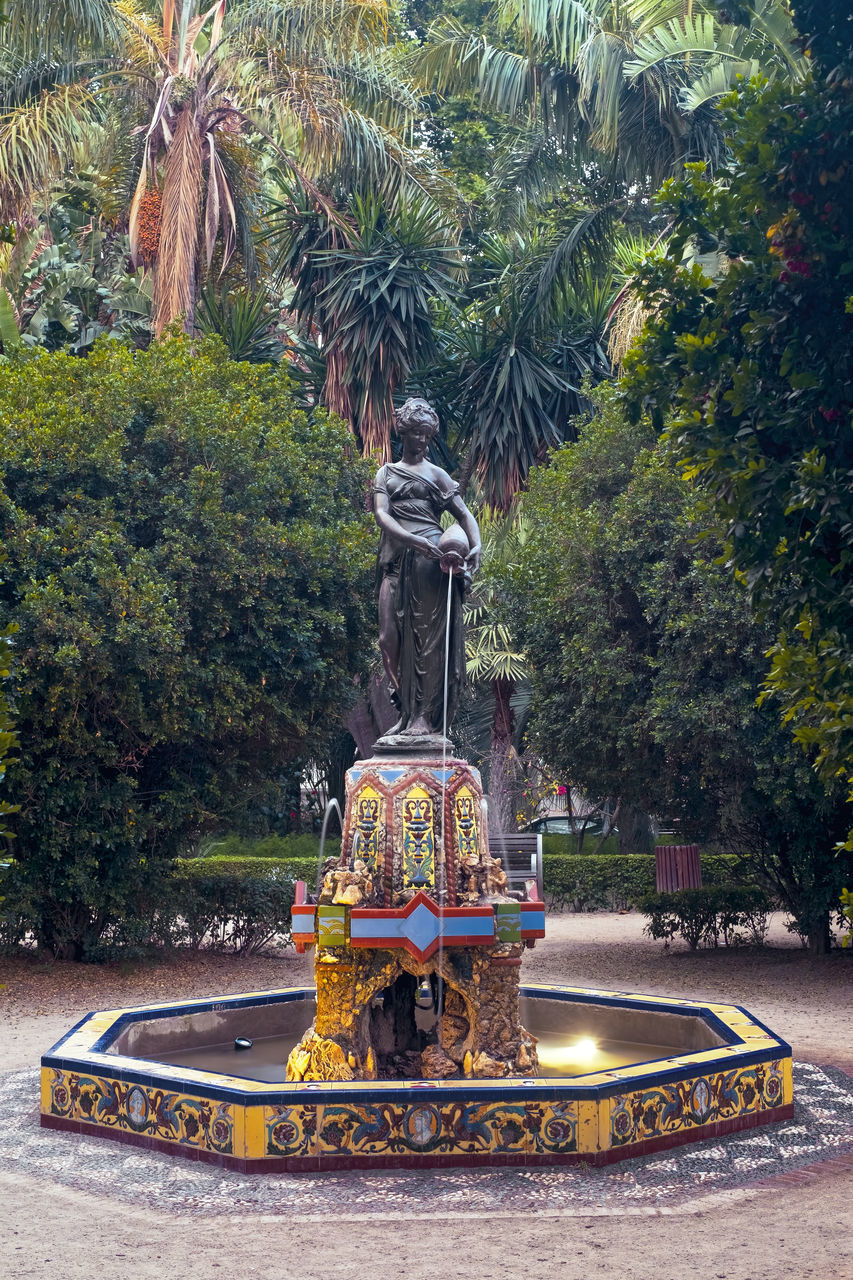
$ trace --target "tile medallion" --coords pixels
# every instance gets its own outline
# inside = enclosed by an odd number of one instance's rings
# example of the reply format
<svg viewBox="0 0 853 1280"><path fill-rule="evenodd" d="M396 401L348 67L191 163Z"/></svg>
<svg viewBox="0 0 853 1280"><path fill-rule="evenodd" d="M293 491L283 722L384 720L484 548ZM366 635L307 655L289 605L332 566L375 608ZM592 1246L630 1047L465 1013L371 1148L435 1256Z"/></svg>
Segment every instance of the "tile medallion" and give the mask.
<svg viewBox="0 0 853 1280"><path fill-rule="evenodd" d="M63 1119L91 1123L109 1129L116 1129L225 1155L234 1154L234 1118L232 1105L143 1086L139 1083L127 1084L117 1080L52 1069L49 1083L50 1095L50 1114Z"/></svg>
<svg viewBox="0 0 853 1280"><path fill-rule="evenodd" d="M610 1142L615 1147L648 1140L778 1107L786 1101L781 1062L777 1061L647 1088L613 1097L610 1113Z"/></svg>

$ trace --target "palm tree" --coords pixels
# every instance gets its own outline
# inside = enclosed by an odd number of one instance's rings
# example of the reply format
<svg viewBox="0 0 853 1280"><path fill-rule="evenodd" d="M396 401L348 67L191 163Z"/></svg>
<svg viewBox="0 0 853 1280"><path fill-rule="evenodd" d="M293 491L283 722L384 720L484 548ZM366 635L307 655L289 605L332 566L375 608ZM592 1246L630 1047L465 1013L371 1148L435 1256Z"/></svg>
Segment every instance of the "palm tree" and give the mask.
<svg viewBox="0 0 853 1280"><path fill-rule="evenodd" d="M611 290L607 281L589 276L575 289L556 275L545 290L542 280L561 235L553 229L540 234L482 237L469 305L445 310L441 331L442 360L431 376L442 393L448 415L458 428L450 443L466 456L460 479L464 487L472 475L479 500L490 509L506 513L525 484L531 467L544 460L549 450L572 436L574 419L590 408L581 386L587 376L597 381L609 373L609 365L600 340Z"/></svg>
<svg viewBox="0 0 853 1280"><path fill-rule="evenodd" d="M118 23L111 0L7 0L0 50L0 222L33 224L32 200L45 194L83 148L100 115L88 78L98 54L117 36ZM80 66L84 58L88 65L85 73Z"/></svg>
<svg viewBox="0 0 853 1280"><path fill-rule="evenodd" d="M481 718L488 707L491 719L488 758L490 795L496 810L495 830L508 832L516 829L516 794L522 766L518 749L520 736L515 707L519 686L526 683L528 671L525 655L515 644L501 608L507 580L517 566L519 555L527 540L528 528L521 510L516 509L502 515L481 512L479 523L483 546L483 569L475 580L465 611L466 633L466 672L476 689L481 715L469 713L469 720Z"/></svg>
<svg viewBox="0 0 853 1280"><path fill-rule="evenodd" d="M156 333L180 318L192 329L200 285L218 252L220 272L239 247L250 277L253 265L252 225L262 168L270 155L306 180L330 167L370 174L392 191L411 161L410 139L417 98L372 52L387 28L387 0L309 0L285 5L273 0L217 0L207 8L195 0L160 0L157 21L131 0L12 0L9 19L16 54L2 67L0 137L0 207L19 217L33 197L72 165L107 100L119 100L142 147L128 219L134 257L153 269Z"/></svg>
<svg viewBox="0 0 853 1280"><path fill-rule="evenodd" d="M732 87L736 76L785 75L798 80L807 74L807 62L797 51L796 34L784 0L755 0L748 25L721 22L715 5L704 0L495 0L498 26L514 41L514 48L502 48L448 20L437 23L418 59L419 70L442 91L475 90L485 102L519 120L536 120L545 137L567 153L581 144L613 158L621 178L655 187L689 160L720 160L723 142L713 104Z"/></svg>
<svg viewBox="0 0 853 1280"><path fill-rule="evenodd" d="M294 286L292 305L301 325L305 358L321 357L324 403L352 425L365 453L389 460L395 395L403 393L413 369L428 362L435 354L434 306L457 296L462 268L455 230L442 210L422 195L401 192L396 199L381 200L376 194L355 195L339 211L321 207L300 185L292 185L278 204L271 225L277 251L276 265L279 275Z"/></svg>

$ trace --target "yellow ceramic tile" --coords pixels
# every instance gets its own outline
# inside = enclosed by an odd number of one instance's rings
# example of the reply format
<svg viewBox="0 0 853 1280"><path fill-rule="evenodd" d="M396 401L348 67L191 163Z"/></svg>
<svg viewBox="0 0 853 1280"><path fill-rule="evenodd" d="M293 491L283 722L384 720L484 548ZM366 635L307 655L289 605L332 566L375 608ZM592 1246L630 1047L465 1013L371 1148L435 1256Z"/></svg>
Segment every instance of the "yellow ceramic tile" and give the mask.
<svg viewBox="0 0 853 1280"><path fill-rule="evenodd" d="M593 1154L599 1150L599 1103L594 1100L582 1100L578 1105L577 1149L580 1154Z"/></svg>
<svg viewBox="0 0 853 1280"><path fill-rule="evenodd" d="M42 1068L40 1076L40 1104L41 1112L46 1114L50 1112L51 1094L51 1088L52 1068Z"/></svg>
<svg viewBox="0 0 853 1280"><path fill-rule="evenodd" d="M792 1058L783 1058L781 1063L783 1080L783 1102L787 1104L793 1101Z"/></svg>
<svg viewBox="0 0 853 1280"><path fill-rule="evenodd" d="M240 1108L243 1115L243 1152L246 1159L260 1159L266 1155L265 1144L266 1139L264 1117L264 1108L259 1105Z"/></svg>
<svg viewBox="0 0 853 1280"><path fill-rule="evenodd" d="M600 1100L598 1104L598 1125L597 1150L601 1152L608 1151L611 1146L611 1113L613 1106L613 1099L606 1098Z"/></svg>

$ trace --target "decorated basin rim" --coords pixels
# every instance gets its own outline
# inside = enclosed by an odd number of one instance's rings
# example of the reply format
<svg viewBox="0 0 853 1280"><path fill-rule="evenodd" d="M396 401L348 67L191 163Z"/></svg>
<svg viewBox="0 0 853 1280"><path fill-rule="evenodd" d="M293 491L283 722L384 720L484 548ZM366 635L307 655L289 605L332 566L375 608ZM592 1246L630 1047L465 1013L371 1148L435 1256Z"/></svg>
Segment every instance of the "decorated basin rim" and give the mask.
<svg viewBox="0 0 853 1280"><path fill-rule="evenodd" d="M564 1077L273 1083L153 1060L121 1051L137 1030L169 1018L193 1039L193 1023L215 1014L223 1027L238 1014L241 1027L249 1026L251 1011L311 1022L314 988L297 988L97 1012L87 1015L41 1059L41 1124L110 1139L250 1172L319 1171L346 1168L426 1167L506 1164L607 1163L792 1117L791 1047L742 1007L579 988L526 984L520 996L545 1007L583 1005L614 1018L674 1014L703 1027L707 1047L649 1061Z"/></svg>

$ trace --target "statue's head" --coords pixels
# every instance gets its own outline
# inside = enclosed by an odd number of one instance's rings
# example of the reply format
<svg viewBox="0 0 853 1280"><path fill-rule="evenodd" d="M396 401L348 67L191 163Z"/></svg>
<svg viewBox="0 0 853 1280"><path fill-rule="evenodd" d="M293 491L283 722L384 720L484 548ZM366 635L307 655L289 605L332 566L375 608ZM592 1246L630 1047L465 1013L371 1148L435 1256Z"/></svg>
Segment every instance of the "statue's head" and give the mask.
<svg viewBox="0 0 853 1280"><path fill-rule="evenodd" d="M439 431L439 421L437 413L425 399L418 397L411 397L395 412L394 419L395 432L398 436L404 437L411 428L427 426L430 430L430 436L434 436Z"/></svg>

